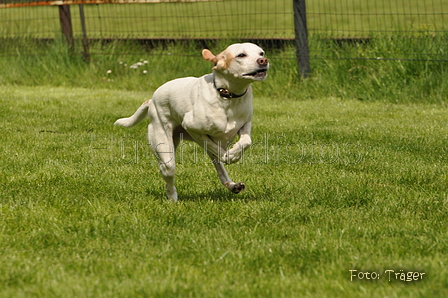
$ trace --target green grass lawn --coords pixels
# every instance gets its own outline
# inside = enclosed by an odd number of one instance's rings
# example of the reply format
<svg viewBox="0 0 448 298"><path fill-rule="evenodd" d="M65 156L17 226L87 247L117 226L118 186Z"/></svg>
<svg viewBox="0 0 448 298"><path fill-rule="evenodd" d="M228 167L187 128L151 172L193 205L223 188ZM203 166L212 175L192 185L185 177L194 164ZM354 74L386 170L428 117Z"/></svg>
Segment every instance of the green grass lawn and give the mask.
<svg viewBox="0 0 448 298"><path fill-rule="evenodd" d="M247 184L247 191L239 195L232 195L220 185L213 168L198 150L196 159L193 145L186 145L177 173L180 202L174 205L165 201L164 186L153 158L145 145L145 124L128 130L111 125L117 118L130 115L144 99L150 98L153 89L133 91L120 88L82 88L74 86L52 86L50 82L41 86L3 84L0 88L0 143L0 297L446 297L448 293L447 263L448 241L448 202L447 109L444 103L393 103L327 96L297 100L257 93L254 103L253 149L246 154L244 162L227 167L231 177ZM419 281L400 281L403 272L425 273ZM376 272L378 280L358 280L358 272Z"/></svg>

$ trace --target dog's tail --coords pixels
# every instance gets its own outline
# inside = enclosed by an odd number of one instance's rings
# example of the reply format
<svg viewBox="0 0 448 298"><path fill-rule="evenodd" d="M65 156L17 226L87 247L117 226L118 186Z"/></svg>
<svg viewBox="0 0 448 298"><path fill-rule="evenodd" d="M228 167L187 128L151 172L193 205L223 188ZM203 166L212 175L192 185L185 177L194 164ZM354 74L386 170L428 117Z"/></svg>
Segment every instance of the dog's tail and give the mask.
<svg viewBox="0 0 448 298"><path fill-rule="evenodd" d="M143 120L148 117L148 112L150 101L151 100L148 100L143 103L131 117L118 119L114 124L115 125L119 125L125 127L131 127L137 124Z"/></svg>

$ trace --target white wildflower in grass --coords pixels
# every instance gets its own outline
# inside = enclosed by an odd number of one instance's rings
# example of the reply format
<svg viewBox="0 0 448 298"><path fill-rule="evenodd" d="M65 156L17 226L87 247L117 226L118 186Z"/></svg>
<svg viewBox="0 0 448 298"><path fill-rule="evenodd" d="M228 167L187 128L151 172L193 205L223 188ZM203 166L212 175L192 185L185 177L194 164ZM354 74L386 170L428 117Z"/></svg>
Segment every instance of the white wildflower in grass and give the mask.
<svg viewBox="0 0 448 298"><path fill-rule="evenodd" d="M143 70L143 74L147 74L149 72L147 70Z"/></svg>
<svg viewBox="0 0 448 298"><path fill-rule="evenodd" d="M130 66L131 69L139 69L137 68L143 65L143 63L142 62L138 62Z"/></svg>
<svg viewBox="0 0 448 298"><path fill-rule="evenodd" d="M111 74L112 72L112 70L107 70L107 74Z"/></svg>
<svg viewBox="0 0 448 298"><path fill-rule="evenodd" d="M148 64L148 61L146 60L142 62L145 64Z"/></svg>

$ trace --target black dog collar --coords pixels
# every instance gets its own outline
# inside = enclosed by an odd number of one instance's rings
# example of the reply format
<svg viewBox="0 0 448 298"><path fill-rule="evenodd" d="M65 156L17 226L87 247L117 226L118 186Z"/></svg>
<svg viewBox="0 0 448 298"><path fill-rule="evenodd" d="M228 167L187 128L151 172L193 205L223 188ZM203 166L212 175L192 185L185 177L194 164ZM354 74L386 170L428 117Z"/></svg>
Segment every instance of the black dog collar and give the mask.
<svg viewBox="0 0 448 298"><path fill-rule="evenodd" d="M243 92L245 93L239 94L240 95L231 92L227 89L223 88L217 88L216 84L214 79L213 78L213 83L215 88L219 93L221 97L229 99L238 98L243 96L247 93L247 89Z"/></svg>
<svg viewBox="0 0 448 298"><path fill-rule="evenodd" d="M220 94L220 96L226 98L230 99L237 98L244 96L247 92L247 88L245 92L241 94L237 94L229 92L227 89L223 88L217 88L217 90Z"/></svg>

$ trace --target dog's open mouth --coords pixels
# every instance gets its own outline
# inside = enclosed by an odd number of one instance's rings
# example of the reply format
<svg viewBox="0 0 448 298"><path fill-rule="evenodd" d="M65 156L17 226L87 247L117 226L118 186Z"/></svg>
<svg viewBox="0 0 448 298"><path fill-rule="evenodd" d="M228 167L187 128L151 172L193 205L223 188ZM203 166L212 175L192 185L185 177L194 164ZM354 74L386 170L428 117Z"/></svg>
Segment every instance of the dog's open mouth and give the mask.
<svg viewBox="0 0 448 298"><path fill-rule="evenodd" d="M266 76L267 69L260 69L256 71L251 73L244 74L244 75L242 76L247 77L262 78Z"/></svg>

